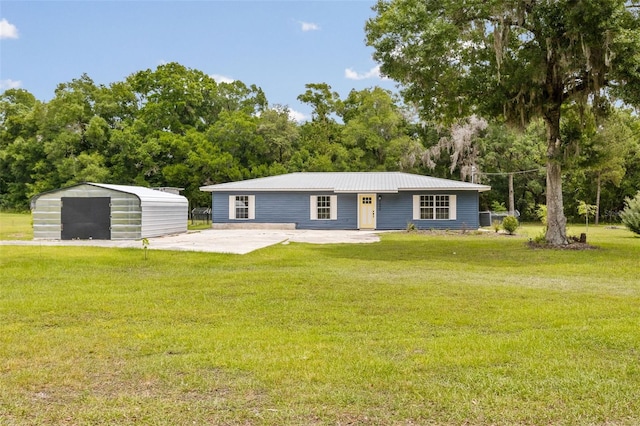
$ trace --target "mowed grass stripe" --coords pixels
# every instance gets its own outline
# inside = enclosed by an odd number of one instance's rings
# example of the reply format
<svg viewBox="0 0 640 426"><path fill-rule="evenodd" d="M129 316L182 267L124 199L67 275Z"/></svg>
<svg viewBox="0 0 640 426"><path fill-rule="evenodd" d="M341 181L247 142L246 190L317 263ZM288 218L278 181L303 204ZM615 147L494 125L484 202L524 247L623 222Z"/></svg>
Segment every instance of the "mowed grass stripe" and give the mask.
<svg viewBox="0 0 640 426"><path fill-rule="evenodd" d="M531 250L524 245L527 238L474 235L384 234L382 243L367 245L278 245L243 256L177 252L150 251L145 262L142 250L48 247L2 247L0 309L0 419L6 424L142 424L429 424L637 424L640 420L640 356L640 291L637 278L640 240L624 230L590 229L589 239L601 249L590 251ZM522 233L536 234L537 229L524 229Z"/></svg>

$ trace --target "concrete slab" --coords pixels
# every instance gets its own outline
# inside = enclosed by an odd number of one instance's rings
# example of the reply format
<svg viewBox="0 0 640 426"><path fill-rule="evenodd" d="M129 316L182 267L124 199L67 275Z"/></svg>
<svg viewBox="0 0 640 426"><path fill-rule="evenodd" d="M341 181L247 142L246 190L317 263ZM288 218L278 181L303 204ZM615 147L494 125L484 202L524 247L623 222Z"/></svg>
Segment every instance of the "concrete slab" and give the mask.
<svg viewBox="0 0 640 426"><path fill-rule="evenodd" d="M371 243L379 241L379 232L373 231L333 230L328 231L308 230L263 229L211 229L161 237L149 238L148 250L169 250L245 254L262 248L281 243L295 242L317 244L350 243ZM0 245L63 246L85 246L127 248L142 248L141 240L33 240L29 241L19 240L0 241Z"/></svg>

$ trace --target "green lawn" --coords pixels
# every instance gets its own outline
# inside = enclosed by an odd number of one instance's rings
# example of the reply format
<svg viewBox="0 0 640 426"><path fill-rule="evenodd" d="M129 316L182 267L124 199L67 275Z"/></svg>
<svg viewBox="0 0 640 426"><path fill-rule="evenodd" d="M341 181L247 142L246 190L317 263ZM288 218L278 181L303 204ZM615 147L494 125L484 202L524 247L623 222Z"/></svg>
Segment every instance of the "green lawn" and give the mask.
<svg viewBox="0 0 640 426"><path fill-rule="evenodd" d="M383 234L382 243L365 245L278 245L243 256L179 252L150 251L146 262L141 249L121 249L0 246L0 425L11 424L231 424L274 425L487 424L636 425L640 421L640 239L624 229L589 228L589 241L601 248L588 251L531 250L524 243L541 231L527 226L516 236L474 235Z"/></svg>
<svg viewBox="0 0 640 426"><path fill-rule="evenodd" d="M31 214L19 213L12 213L0 212L0 240L28 240L33 239L33 234Z"/></svg>

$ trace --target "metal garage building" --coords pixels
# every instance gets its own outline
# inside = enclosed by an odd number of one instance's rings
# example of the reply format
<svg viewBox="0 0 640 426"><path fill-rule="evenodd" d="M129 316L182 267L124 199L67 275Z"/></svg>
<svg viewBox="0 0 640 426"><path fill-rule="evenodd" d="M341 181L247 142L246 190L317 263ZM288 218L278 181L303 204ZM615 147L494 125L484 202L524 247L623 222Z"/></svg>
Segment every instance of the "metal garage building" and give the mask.
<svg viewBox="0 0 640 426"><path fill-rule="evenodd" d="M186 198L180 195L142 187L93 183L83 183L69 187L53 190L36 195L31 202L35 239L109 239L113 240L138 239L187 232L188 202Z"/></svg>

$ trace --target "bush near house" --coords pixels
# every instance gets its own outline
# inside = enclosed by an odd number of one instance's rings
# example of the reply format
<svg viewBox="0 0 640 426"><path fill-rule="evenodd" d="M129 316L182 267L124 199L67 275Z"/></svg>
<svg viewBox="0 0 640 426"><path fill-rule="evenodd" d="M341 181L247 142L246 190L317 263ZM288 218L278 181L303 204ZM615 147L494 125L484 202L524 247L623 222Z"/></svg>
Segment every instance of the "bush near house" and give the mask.
<svg viewBox="0 0 640 426"><path fill-rule="evenodd" d="M519 225L518 219L513 216L508 216L503 219L502 226L505 231L509 234L511 235L515 232Z"/></svg>

